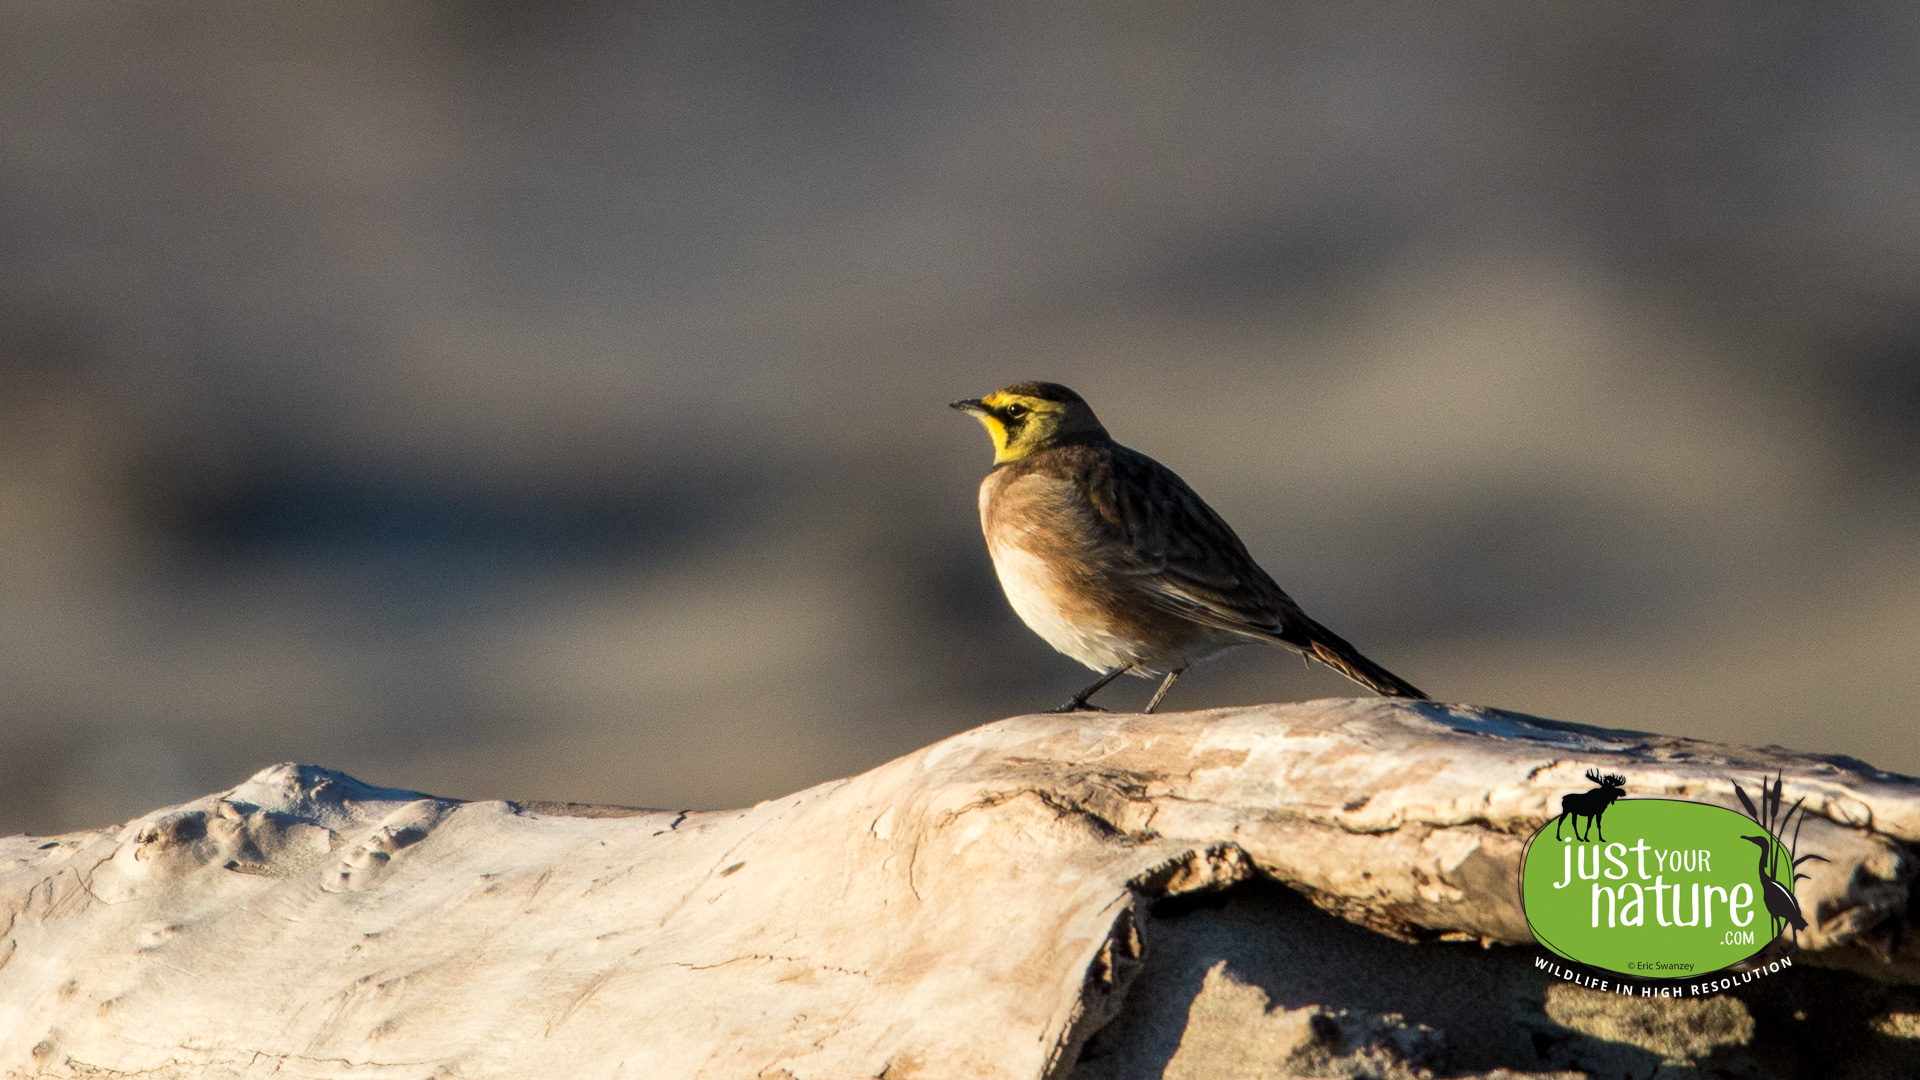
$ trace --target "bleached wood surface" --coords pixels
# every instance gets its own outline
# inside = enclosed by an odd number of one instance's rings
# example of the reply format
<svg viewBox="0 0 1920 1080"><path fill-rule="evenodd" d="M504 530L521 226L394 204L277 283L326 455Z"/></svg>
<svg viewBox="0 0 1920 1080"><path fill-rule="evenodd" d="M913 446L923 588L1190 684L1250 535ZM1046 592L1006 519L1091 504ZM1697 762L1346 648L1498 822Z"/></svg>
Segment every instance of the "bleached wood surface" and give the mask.
<svg viewBox="0 0 1920 1080"><path fill-rule="evenodd" d="M1920 983L1920 953L1907 924L1914 843L1920 842L1920 784L1852 761L1553 723L1490 710L1362 698L1182 714L1022 716L969 731L862 774L739 811L685 813L447 800L370 786L316 766L276 765L235 788L107 830L0 842L0 1076L556 1077L1062 1078L1090 1033L1115 1015L1140 965L1152 900L1259 876L1283 882L1344 918L1406 940L1529 941L1513 882L1523 842L1592 766L1627 773L1632 795L1675 794L1733 804L1732 786L1784 768L1789 799L1810 796L1801 847L1830 857L1801 888L1809 958L1893 982Z"/></svg>

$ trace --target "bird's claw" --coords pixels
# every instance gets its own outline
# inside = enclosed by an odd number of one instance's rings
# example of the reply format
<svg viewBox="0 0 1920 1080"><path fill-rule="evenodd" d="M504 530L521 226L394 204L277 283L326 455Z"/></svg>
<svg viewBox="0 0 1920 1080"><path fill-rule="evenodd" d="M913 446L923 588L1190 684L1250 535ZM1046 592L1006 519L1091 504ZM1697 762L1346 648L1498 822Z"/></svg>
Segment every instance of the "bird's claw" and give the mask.
<svg viewBox="0 0 1920 1080"><path fill-rule="evenodd" d="M1048 714L1064 714L1076 712L1108 712L1103 707L1080 701L1070 701L1060 706L1047 710Z"/></svg>

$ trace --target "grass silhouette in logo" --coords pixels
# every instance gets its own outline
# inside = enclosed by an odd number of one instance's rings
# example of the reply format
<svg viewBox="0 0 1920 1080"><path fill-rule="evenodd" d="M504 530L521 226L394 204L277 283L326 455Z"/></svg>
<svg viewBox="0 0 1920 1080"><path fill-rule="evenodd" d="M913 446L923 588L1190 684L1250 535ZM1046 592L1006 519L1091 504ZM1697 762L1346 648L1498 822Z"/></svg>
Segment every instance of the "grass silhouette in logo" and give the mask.
<svg viewBox="0 0 1920 1080"><path fill-rule="evenodd" d="M1590 832L1597 833L1599 842L1606 843L1600 821L1607 809L1625 794L1625 777L1620 774L1601 775L1598 768L1588 769L1584 776L1598 786L1586 792L1565 795L1562 800L1563 811L1555 820L1555 839L1561 840L1560 824L1571 816L1576 839L1586 843L1588 837L1580 832L1580 823L1583 818L1588 822Z"/></svg>
<svg viewBox="0 0 1920 1080"><path fill-rule="evenodd" d="M1783 782L1778 772L1770 787L1763 776L1761 808L1757 808L1746 792L1735 782L1734 790L1747 814L1766 831L1764 836L1742 836L1759 847L1757 887L1771 918L1773 937L1776 942L1788 926L1794 930L1794 949L1798 950L1798 930L1806 927L1806 920L1799 910L1794 892L1797 882L1810 876L1797 871L1807 861L1829 861L1817 854L1797 855L1800 826L1804 824L1803 795L1783 816L1780 812ZM1783 884L1779 879L1780 861L1786 859L1794 872L1789 883ZM1785 828L1798 811L1801 821L1795 824L1791 844L1785 840Z"/></svg>

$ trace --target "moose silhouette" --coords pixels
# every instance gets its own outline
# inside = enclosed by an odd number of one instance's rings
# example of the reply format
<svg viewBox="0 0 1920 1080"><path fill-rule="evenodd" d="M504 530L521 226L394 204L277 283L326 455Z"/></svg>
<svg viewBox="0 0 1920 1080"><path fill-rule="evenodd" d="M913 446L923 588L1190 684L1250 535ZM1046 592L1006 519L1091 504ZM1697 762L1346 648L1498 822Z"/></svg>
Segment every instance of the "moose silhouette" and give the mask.
<svg viewBox="0 0 1920 1080"><path fill-rule="evenodd" d="M1581 818L1590 822L1590 830L1598 834L1599 841L1605 843L1601 822L1602 815L1611 804L1625 795L1625 776L1618 774L1601 775L1598 768L1587 770L1585 777L1598 786L1588 791L1564 796L1562 802L1563 812L1555 818L1556 840L1561 839L1560 824L1571 816L1577 840L1585 843L1589 838L1580 831Z"/></svg>

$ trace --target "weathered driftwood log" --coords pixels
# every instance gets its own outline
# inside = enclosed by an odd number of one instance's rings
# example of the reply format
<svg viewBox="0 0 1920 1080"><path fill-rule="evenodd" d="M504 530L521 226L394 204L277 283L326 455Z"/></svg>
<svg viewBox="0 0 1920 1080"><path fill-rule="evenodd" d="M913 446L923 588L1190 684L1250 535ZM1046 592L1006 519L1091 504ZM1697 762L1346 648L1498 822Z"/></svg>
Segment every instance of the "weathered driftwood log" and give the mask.
<svg viewBox="0 0 1920 1080"><path fill-rule="evenodd" d="M1874 1038L1911 1039L1920 947L1910 925L1920 784L1855 761L1555 723L1489 710L1369 698L1185 714L1024 716L966 732L863 774L739 811L685 813L441 799L369 786L322 768L282 764L227 791L113 829L0 843L0 1073L7 1076L604 1077L967 1078L1232 1074L1256 1067L1405 1074L1412 1068L1524 1068L1692 1060L1753 1042L1751 1009L1732 998L1718 1011L1580 1020L1588 1004L1535 974L1520 950L1440 945L1530 942L1514 881L1522 844L1592 766L1630 773L1633 791L1733 803L1732 785L1783 769L1790 798L1809 797L1803 845L1829 857L1802 886L1804 956L1879 1011L1856 1022ZM1324 948L1354 959L1384 995L1425 969L1432 1018L1286 997ZM1532 997L1518 1022L1491 1003L1478 1029L1459 999L1478 978ZM1219 950L1267 933L1267 984L1233 980L1259 964ZM1198 895L1258 880L1285 886L1232 890L1207 909ZM1320 997L1374 991L1334 979Z"/></svg>

